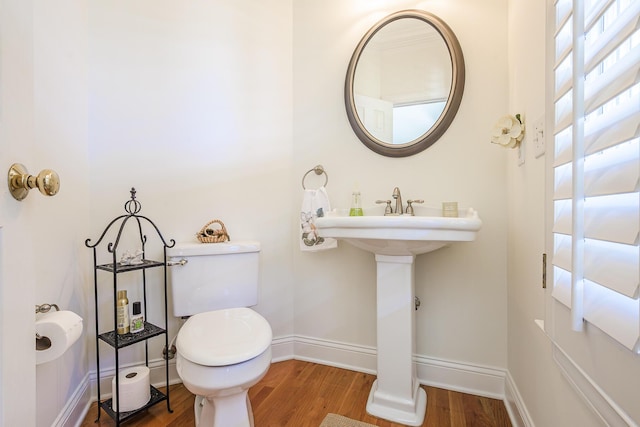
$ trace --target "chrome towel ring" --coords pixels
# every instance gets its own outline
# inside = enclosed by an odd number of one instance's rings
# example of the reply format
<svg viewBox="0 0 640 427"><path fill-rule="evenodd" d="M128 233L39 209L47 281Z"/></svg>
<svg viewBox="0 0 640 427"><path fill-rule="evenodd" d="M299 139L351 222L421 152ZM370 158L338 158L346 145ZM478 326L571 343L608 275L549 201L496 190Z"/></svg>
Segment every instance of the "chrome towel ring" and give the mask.
<svg viewBox="0 0 640 427"><path fill-rule="evenodd" d="M318 165L313 168L309 170L303 175L302 182L302 186L306 191L305 183L305 179L309 173L313 172L317 175L321 175L324 174L325 176L325 180L324 184L325 188L328 182L328 175L324 169L322 165Z"/></svg>

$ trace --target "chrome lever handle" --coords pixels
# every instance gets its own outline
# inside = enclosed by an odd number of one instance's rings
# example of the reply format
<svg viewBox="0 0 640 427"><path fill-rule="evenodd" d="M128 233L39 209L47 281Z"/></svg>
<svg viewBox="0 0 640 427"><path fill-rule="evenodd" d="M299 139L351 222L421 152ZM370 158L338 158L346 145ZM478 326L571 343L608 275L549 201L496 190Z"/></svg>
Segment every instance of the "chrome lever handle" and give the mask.
<svg viewBox="0 0 640 427"><path fill-rule="evenodd" d="M412 204L413 203L424 203L424 200L420 199L416 199L418 200L407 200L407 207L405 213L413 216L414 214L414 210Z"/></svg>
<svg viewBox="0 0 640 427"><path fill-rule="evenodd" d="M183 266L187 264L188 262L189 261L183 258L179 261L168 261L166 265L169 267L178 265Z"/></svg>
<svg viewBox="0 0 640 427"><path fill-rule="evenodd" d="M381 204L385 203L387 204L385 208L384 214L387 215L392 214L391 201L392 200L376 200L375 203L377 204Z"/></svg>

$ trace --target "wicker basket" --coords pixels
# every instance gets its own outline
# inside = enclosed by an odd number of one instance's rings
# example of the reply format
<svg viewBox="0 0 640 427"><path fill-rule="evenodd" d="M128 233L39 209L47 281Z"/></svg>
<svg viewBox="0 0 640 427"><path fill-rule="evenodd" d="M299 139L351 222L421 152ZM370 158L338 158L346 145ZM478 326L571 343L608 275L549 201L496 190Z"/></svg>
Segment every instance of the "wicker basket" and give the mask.
<svg viewBox="0 0 640 427"><path fill-rule="evenodd" d="M201 243L219 243L231 240L230 239L228 233L225 226L221 221L216 219L211 221L204 226L202 228L196 235L198 239ZM216 223L220 225L220 229L209 228L212 224L216 224Z"/></svg>

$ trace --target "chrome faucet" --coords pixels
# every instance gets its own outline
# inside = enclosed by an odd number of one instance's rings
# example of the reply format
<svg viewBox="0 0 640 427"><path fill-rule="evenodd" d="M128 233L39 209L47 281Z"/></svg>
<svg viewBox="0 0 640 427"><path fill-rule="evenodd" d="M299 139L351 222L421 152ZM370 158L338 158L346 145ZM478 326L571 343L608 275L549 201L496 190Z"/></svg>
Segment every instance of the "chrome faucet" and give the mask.
<svg viewBox="0 0 640 427"><path fill-rule="evenodd" d="M399 188L395 187L392 194L392 198L395 199L395 212L391 206L391 200L376 200L376 204L381 204L385 203L386 205L384 212L384 216L393 215L400 215L407 214L413 216L414 214L414 209L411 203L424 203L424 200L407 200L407 207L406 212L403 208L401 193Z"/></svg>
<svg viewBox="0 0 640 427"><path fill-rule="evenodd" d="M397 215L402 215L403 213L403 206L402 199L400 191L398 187L395 187L393 191L392 196L396 201L395 206L395 212L393 212Z"/></svg>

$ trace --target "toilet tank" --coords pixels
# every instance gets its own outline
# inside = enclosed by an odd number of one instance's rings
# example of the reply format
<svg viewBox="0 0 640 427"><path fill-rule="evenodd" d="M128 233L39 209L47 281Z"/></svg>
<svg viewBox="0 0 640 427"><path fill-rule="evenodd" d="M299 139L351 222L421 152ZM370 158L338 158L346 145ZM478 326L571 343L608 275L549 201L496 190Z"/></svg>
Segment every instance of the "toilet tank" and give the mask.
<svg viewBox="0 0 640 427"><path fill-rule="evenodd" d="M170 263L176 263L182 260L188 261L183 265L174 265L169 268L171 296L174 316L179 317L192 315L203 312L226 308L249 307L257 304L258 288L258 278L260 243L252 241L237 242L213 243L178 243L172 248L167 248L167 254Z"/></svg>

